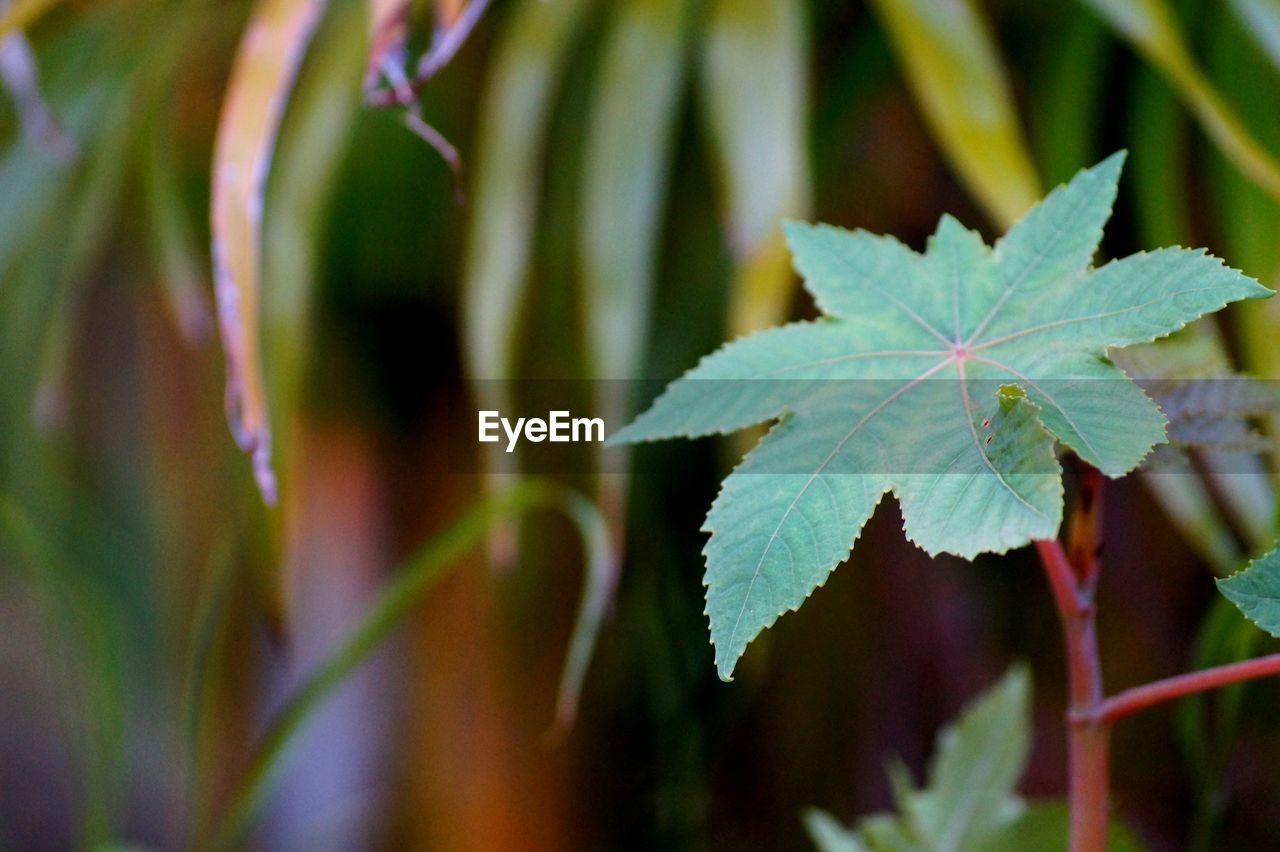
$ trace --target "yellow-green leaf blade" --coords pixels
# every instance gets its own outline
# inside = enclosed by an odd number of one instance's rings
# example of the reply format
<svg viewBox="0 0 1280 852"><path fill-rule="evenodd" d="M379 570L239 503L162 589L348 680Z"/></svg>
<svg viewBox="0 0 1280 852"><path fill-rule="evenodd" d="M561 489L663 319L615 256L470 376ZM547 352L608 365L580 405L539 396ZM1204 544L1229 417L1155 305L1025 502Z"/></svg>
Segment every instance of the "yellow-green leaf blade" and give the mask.
<svg viewBox="0 0 1280 852"><path fill-rule="evenodd" d="M1219 92L1210 83L1193 57L1170 9L1162 0L1081 0L1093 9L1150 62L1162 71L1206 133L1235 167L1274 197L1280 201L1280 163L1253 136Z"/></svg>
<svg viewBox="0 0 1280 852"><path fill-rule="evenodd" d="M996 223L1006 227L1020 217L1040 196L1039 182L1019 123L1006 75L986 23L972 0L874 0L873 5L890 33L913 90L929 126L958 175Z"/></svg>

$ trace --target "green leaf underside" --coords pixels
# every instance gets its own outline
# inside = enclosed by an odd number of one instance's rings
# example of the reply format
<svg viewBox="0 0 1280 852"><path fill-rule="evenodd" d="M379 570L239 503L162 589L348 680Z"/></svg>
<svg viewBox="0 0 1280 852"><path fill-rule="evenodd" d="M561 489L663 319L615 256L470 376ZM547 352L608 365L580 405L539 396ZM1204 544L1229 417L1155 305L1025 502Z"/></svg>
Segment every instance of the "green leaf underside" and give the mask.
<svg viewBox="0 0 1280 852"><path fill-rule="evenodd" d="M882 496L892 490L900 503L907 537L931 554L1001 552L1056 533L1062 513L1061 471L1054 456L1055 438L1113 477L1132 470L1164 436L1165 416L1106 356L1107 348L1159 339L1230 302L1271 292L1202 251L1174 248L1133 255L1092 270L1091 263L1114 200L1123 154L1116 154L1056 189L992 247L946 215L922 256L888 236L792 222L784 226L797 268L826 317L771 329L727 344L671 385L649 410L611 438L612 444L723 433L781 418L725 482L707 517L707 610L719 673L727 679L750 639L805 599L846 556Z"/></svg>
<svg viewBox="0 0 1280 852"><path fill-rule="evenodd" d="M1247 618L1269 634L1280 637L1280 547L1251 563L1249 567L1231 576L1217 581L1219 589L1226 598L1236 605Z"/></svg>

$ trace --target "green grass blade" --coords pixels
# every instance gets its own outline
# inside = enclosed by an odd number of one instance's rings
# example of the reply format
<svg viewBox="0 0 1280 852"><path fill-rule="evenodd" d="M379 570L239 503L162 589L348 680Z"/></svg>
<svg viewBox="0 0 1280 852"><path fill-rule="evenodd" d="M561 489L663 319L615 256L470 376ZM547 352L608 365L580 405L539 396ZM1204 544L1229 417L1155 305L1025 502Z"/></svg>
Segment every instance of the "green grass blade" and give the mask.
<svg viewBox="0 0 1280 852"><path fill-rule="evenodd" d="M1045 47L1045 61L1034 81L1030 106L1036 152L1047 184L1054 185L1069 180L1082 164L1098 160L1101 152L1099 133L1105 101L1106 72L1113 59L1113 41L1096 17L1073 7L1062 9L1068 17L1062 25L1059 37Z"/></svg>
<svg viewBox="0 0 1280 852"><path fill-rule="evenodd" d="M188 761L188 813L189 839L201 836L206 814L202 792L202 733L205 717L204 712L214 667L219 636L225 623L227 608L237 576L238 559L230 536L224 536L212 549L198 593L186 655L183 690L184 720Z"/></svg>
<svg viewBox="0 0 1280 852"><path fill-rule="evenodd" d="M171 128L163 119L164 110L156 109L144 142L142 184L148 209L147 216L151 250L174 326L185 341L191 344L203 343L212 329L213 319L206 295L208 286L205 271L208 261L201 253L193 224L180 192Z"/></svg>
<svg viewBox="0 0 1280 852"><path fill-rule="evenodd" d="M1206 77L1193 57L1173 14L1163 0L1081 0L1092 8L1143 56L1164 74L1205 132L1235 167L1275 199L1280 200L1280 164L1249 131L1235 111Z"/></svg>
<svg viewBox="0 0 1280 852"><path fill-rule="evenodd" d="M585 564L582 594L558 690L555 719L550 734L553 741L563 735L575 722L585 679L595 648L599 632L613 605L619 574L619 556L605 518L595 504L576 492L564 490L557 508L573 522L582 540Z"/></svg>
<svg viewBox="0 0 1280 852"><path fill-rule="evenodd" d="M595 0L517 0L503 23L489 61L490 70L481 95L462 264L461 331L465 369L480 409L507 410L512 402L513 349L531 282L537 224L541 214L542 175L554 105L579 36ZM516 472L516 458L491 444L482 448L487 490L497 490ZM496 563L510 562L517 545L516 530L500 528L490 533L489 556Z"/></svg>
<svg viewBox="0 0 1280 852"><path fill-rule="evenodd" d="M1280 69L1280 3L1275 0L1229 0L1229 5L1246 28L1249 34L1264 52L1274 66Z"/></svg>
<svg viewBox="0 0 1280 852"><path fill-rule="evenodd" d="M553 101L577 33L591 4L590 0L558 0L554 3L520 0L502 29L491 62L490 75L481 98L477 151L473 171L476 177L470 193L467 242L464 251L464 334L468 371L472 377L484 380L508 378L511 370L511 347L526 292L538 207L540 163L543 154ZM493 392L478 388L483 397Z"/></svg>
<svg viewBox="0 0 1280 852"><path fill-rule="evenodd" d="M1280 281L1280 249L1274 235L1280 232L1280 203L1230 167L1224 158L1214 158L1208 186L1214 219L1234 264L1268 284ZM1235 93L1243 116L1273 150L1280 145L1280 130L1274 122L1276 98L1280 98L1280 77L1243 33L1240 22L1231 16L1222 16L1215 21L1207 63L1218 87ZM1280 347L1275 347L1275 334L1280 325L1280 301L1270 301L1237 309L1245 368L1266 379L1280 378Z"/></svg>
<svg viewBox="0 0 1280 852"><path fill-rule="evenodd" d="M656 272L658 228L668 181L679 101L683 88L688 0L624 0L610 5L611 16L587 131L582 188L583 213L579 233L592 373L604 379L631 379L639 367L647 334Z"/></svg>
<svg viewBox="0 0 1280 852"><path fill-rule="evenodd" d="M311 716L382 641L401 625L427 592L469 550L481 540L492 524L537 508L562 511L579 526L586 553L599 555L601 526L588 512L583 497L561 485L540 480L528 480L481 500L479 504L427 543L421 551L407 562L372 603L362 621L298 688L277 714L254 753L248 771L236 791L226 819L212 845L217 850L240 846L276 781L290 747ZM575 651L581 657L582 646L593 637L581 637Z"/></svg>
<svg viewBox="0 0 1280 852"><path fill-rule="evenodd" d="M12 553L47 610L59 646L63 647L69 661L70 688L69 733L80 753L82 775L78 780L82 811L80 831L84 848L92 848L110 839L117 816L125 758L124 688L115 639L104 604L72 575L58 542L38 523L26 507L0 493L0 544Z"/></svg>

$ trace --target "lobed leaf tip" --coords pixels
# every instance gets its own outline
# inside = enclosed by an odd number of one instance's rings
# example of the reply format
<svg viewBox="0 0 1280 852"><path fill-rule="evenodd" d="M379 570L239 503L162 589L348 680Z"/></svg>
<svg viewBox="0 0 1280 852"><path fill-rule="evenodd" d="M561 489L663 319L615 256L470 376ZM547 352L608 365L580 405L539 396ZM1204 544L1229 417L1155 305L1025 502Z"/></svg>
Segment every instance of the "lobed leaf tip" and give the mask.
<svg viewBox="0 0 1280 852"><path fill-rule="evenodd" d="M793 219L784 219L781 224L782 231L789 245L796 239L808 233L818 230L819 225L801 220Z"/></svg>

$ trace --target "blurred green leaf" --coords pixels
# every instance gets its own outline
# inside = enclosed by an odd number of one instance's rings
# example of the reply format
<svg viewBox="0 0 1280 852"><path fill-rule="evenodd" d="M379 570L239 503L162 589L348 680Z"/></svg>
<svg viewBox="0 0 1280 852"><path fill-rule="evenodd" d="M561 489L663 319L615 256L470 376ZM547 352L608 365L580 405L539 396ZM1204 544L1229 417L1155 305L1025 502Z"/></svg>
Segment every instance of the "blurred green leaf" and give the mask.
<svg viewBox="0 0 1280 852"><path fill-rule="evenodd" d="M136 79L130 78L114 96L93 149L87 152L82 175L77 183L75 204L68 216L69 229L65 238L61 267L55 285L54 297L41 345L39 376L33 414L39 426L48 427L61 425L67 406L69 371L82 313L80 306L86 283L85 278L89 266L115 232L116 214L127 169L136 113Z"/></svg>
<svg viewBox="0 0 1280 852"><path fill-rule="evenodd" d="M1056 37L1042 46L1044 53L1044 66L1031 97L1031 111L1036 149L1045 181L1051 186L1070 179L1083 163L1095 161L1099 157L1108 74L1113 58L1113 41L1096 17L1070 4L1061 10L1067 17Z"/></svg>
<svg viewBox="0 0 1280 852"><path fill-rule="evenodd" d="M177 169L173 158L174 144L168 125L157 117L152 120L150 131L144 145L143 185L149 209L147 218L157 269L175 327L187 342L194 345L204 341L212 329L213 319L207 300L207 260L200 248L177 183Z"/></svg>
<svg viewBox="0 0 1280 852"><path fill-rule="evenodd" d="M1217 574L1227 574L1237 566L1242 556L1230 530L1226 527L1202 482L1195 477L1143 471L1139 475L1165 514L1174 524L1182 537L1202 560Z"/></svg>
<svg viewBox="0 0 1280 852"><path fill-rule="evenodd" d="M1029 802L1020 817L986 842L983 848L999 852L1068 852L1069 819L1068 803L1058 800ZM1125 826L1113 818L1108 825L1107 852L1138 852L1146 848Z"/></svg>
<svg viewBox="0 0 1280 852"><path fill-rule="evenodd" d="M281 119L307 47L324 8L323 0L259 0L242 38L223 103L212 166L211 214L215 289L220 327L227 364L227 401L229 421L237 442L251 457L259 489L268 505L276 502L276 483L271 464L271 428L262 359L261 300L263 198Z"/></svg>
<svg viewBox="0 0 1280 852"><path fill-rule="evenodd" d="M511 404L514 349L528 292L543 189L542 168L555 101L579 35L595 0L516 0L503 23L490 57L488 75L481 96L462 265L461 326L465 370L479 407L503 411ZM489 490L503 485L498 480L515 473L517 459L486 444L483 458ZM516 530L499 525L490 535L489 558L496 564L510 563L516 548Z"/></svg>
<svg viewBox="0 0 1280 852"><path fill-rule="evenodd" d="M60 422L65 411L67 372L81 315L78 309L87 271L108 239L116 233L123 176L128 165L140 63L137 57L147 42L130 11L111 3L92 11L43 49L51 62L45 88L51 108L60 116L80 152L74 163L64 163L25 137L15 138L0 163L0 273L5 305L0 311L0 359L15 370L5 384L13 403L22 408L23 424L5 423L5 434L26 436L31 423L49 426ZM26 465L31 454L19 453Z"/></svg>
<svg viewBox="0 0 1280 852"><path fill-rule="evenodd" d="M120 16L116 7L106 6L82 20L78 26L43 48L50 68L44 77L46 99L66 130L84 152L90 149L106 124L106 114L118 100L118 94L128 78L129 57L120 55L136 45L136 40L119 38L116 27ZM5 280L45 225L53 219L60 206L70 204L70 188L82 170L82 163L63 164L44 150L16 137L0 157L0 195L6 202L0 205L0 281Z"/></svg>
<svg viewBox="0 0 1280 852"><path fill-rule="evenodd" d="M973 0L874 0L873 5L892 36L910 84L931 130L956 172L996 224L1006 228L1019 218L1041 195L1039 182L1019 122L1006 76L986 23Z"/></svg>
<svg viewBox="0 0 1280 852"><path fill-rule="evenodd" d="M712 0L708 12L700 78L703 110L718 169L730 247L738 267L730 303L730 327L735 336L768 327L786 319L795 282L780 225L784 219L807 217L810 205L807 133L809 118L808 38L801 0Z"/></svg>
<svg viewBox="0 0 1280 852"><path fill-rule="evenodd" d="M998 683L971 705L954 724L941 730L929 770L927 786L908 797L906 814L914 833L930 849L962 849L980 847L983 840L1015 819L1023 807L1014 792L1029 754L1031 732L1029 672L1023 667L1015 667Z"/></svg>
<svg viewBox="0 0 1280 852"><path fill-rule="evenodd" d="M870 848L864 844L856 831L846 827L829 813L817 808L809 808L803 812L802 819L808 834L819 852L866 852Z"/></svg>
<svg viewBox="0 0 1280 852"><path fill-rule="evenodd" d="M1149 61L1164 73L1202 127L1223 153L1242 172L1276 199L1280 201L1280 163L1251 134L1231 107L1206 78L1195 61L1179 29L1174 16L1163 0L1081 0L1092 8Z"/></svg>
<svg viewBox="0 0 1280 852"><path fill-rule="evenodd" d="M490 61L491 69L481 100L473 185L470 194L468 233L463 262L464 332L468 371L472 378L483 380L509 379L515 331L529 279L530 251L538 216L539 174L552 104L575 38L593 0L518 0L502 27ZM476 386L480 396L492 395L496 382Z"/></svg>
<svg viewBox="0 0 1280 852"><path fill-rule="evenodd" d="M66 698L68 737L78 754L80 777L74 780L81 810L80 843L87 849L109 839L115 827L125 774L125 732L124 687L119 662L118 636L111 631L109 603L98 596L98 591L75 574L63 541L55 537L48 525L40 523L30 507L20 504L6 494L0 494L0 546L13 554L46 611L54 648L61 649L65 667L58 666L59 673L70 678Z"/></svg>
<svg viewBox="0 0 1280 852"><path fill-rule="evenodd" d="M239 848L275 783L293 743L316 709L342 684L393 631L401 627L423 597L465 553L477 544L493 523L539 508L560 512L575 524L589 562L610 558L602 551L602 522L582 495L557 483L528 478L507 489L481 499L477 505L436 535L394 575L368 608L360 623L341 641L336 649L301 683L274 718L254 752L248 769L235 791L226 818L210 847L216 849Z"/></svg>
<svg viewBox="0 0 1280 852"><path fill-rule="evenodd" d="M922 790L911 790L909 777L893 782L901 814L881 813L860 819L853 828L847 828L825 811L810 808L802 815L806 827L819 852L1023 852L1050 852L1068 849L1069 813L1065 802L1049 801L1024 802L1014 790L1026 766L1031 738L1030 676L1025 667L1014 666L1004 678L976 700L956 721L942 730L930 768L928 786ZM1130 852L1143 847L1123 826L1113 821L1109 828L1107 848L1111 852Z"/></svg>
<svg viewBox="0 0 1280 852"><path fill-rule="evenodd" d="M0 9L0 38L4 37L14 30L26 29L43 14L58 4L61 0L12 0L5 9Z"/></svg>
<svg viewBox="0 0 1280 852"><path fill-rule="evenodd" d="M1235 683L1209 693L1194 694L1181 700L1177 708L1177 727L1180 745L1197 795L1190 821L1190 849L1210 849L1214 826L1225 806L1228 761L1235 746L1240 710L1247 683ZM1265 634L1253 624L1240 618L1240 613L1226 597L1217 597L1196 632L1191 670L1196 671L1238 662L1252 657Z"/></svg>
<svg viewBox="0 0 1280 852"><path fill-rule="evenodd" d="M1207 183L1215 223L1234 264L1265 282L1280 282L1280 202L1233 169L1224 158L1216 157L1211 161L1210 179ZM1211 18L1211 45L1208 62L1216 84L1224 91L1230 92L1244 119L1263 142L1275 151L1280 144L1280 126L1275 121L1275 105L1280 96L1280 76L1245 34L1241 22L1233 16L1223 15ZM1280 378L1280 348L1274 345L1276 329L1280 328L1280 302L1272 301L1266 304L1243 307L1234 312L1240 321L1240 349L1244 367L1267 379ZM1280 436L1280 420L1272 420L1272 437ZM1278 448L1272 461L1280 457Z"/></svg>
<svg viewBox="0 0 1280 852"><path fill-rule="evenodd" d="M1193 244L1192 201L1186 177L1191 171L1185 114L1167 83L1156 71L1145 66L1136 70L1133 86L1132 106L1127 128L1134 165L1132 186L1141 243L1145 245Z"/></svg>
<svg viewBox="0 0 1280 852"><path fill-rule="evenodd" d="M1263 630L1275 636L1280 636L1280 549L1276 549L1254 561L1244 570L1217 581L1218 588L1226 598L1236 605L1245 616Z"/></svg>
<svg viewBox="0 0 1280 852"><path fill-rule="evenodd" d="M691 5L687 0L619 0L609 6L610 19L586 137L580 238L586 315L592 362L588 373L604 379L633 379L642 357L651 313L657 251L657 235L668 179L686 60L685 36Z"/></svg>
<svg viewBox="0 0 1280 852"><path fill-rule="evenodd" d="M184 723L187 753L188 832L186 841L202 836L207 812L203 794L203 766L202 733L207 718L206 704L210 702L211 685L219 638L225 627L227 610L237 575L238 561L231 535L217 540L210 552L199 587L186 654L183 686L185 711Z"/></svg>
<svg viewBox="0 0 1280 852"><path fill-rule="evenodd" d="M587 672L593 657L600 628L613 605L620 566L621 555L617 552L606 517L592 501L578 493L566 491L557 508L573 522L583 543L585 565L581 599L557 693L556 716L551 733L552 739L566 732L575 722Z"/></svg>
<svg viewBox="0 0 1280 852"><path fill-rule="evenodd" d="M280 127L270 183L266 190L261 253L261 312L263 353L272 370L267 377L267 391L277 444L276 461L282 493L288 501L298 461L290 441L302 399L304 366L310 343L315 337L311 309L316 283L323 274L321 259L328 234L324 225L333 200L337 173L349 148L355 123L361 107L361 77L368 49L364 34L368 28L365 4L353 0L334 2L314 37L291 94L289 108Z"/></svg>
<svg viewBox="0 0 1280 852"><path fill-rule="evenodd" d="M1280 0L1229 0L1230 7L1246 26L1249 33L1276 67L1280 69Z"/></svg>

